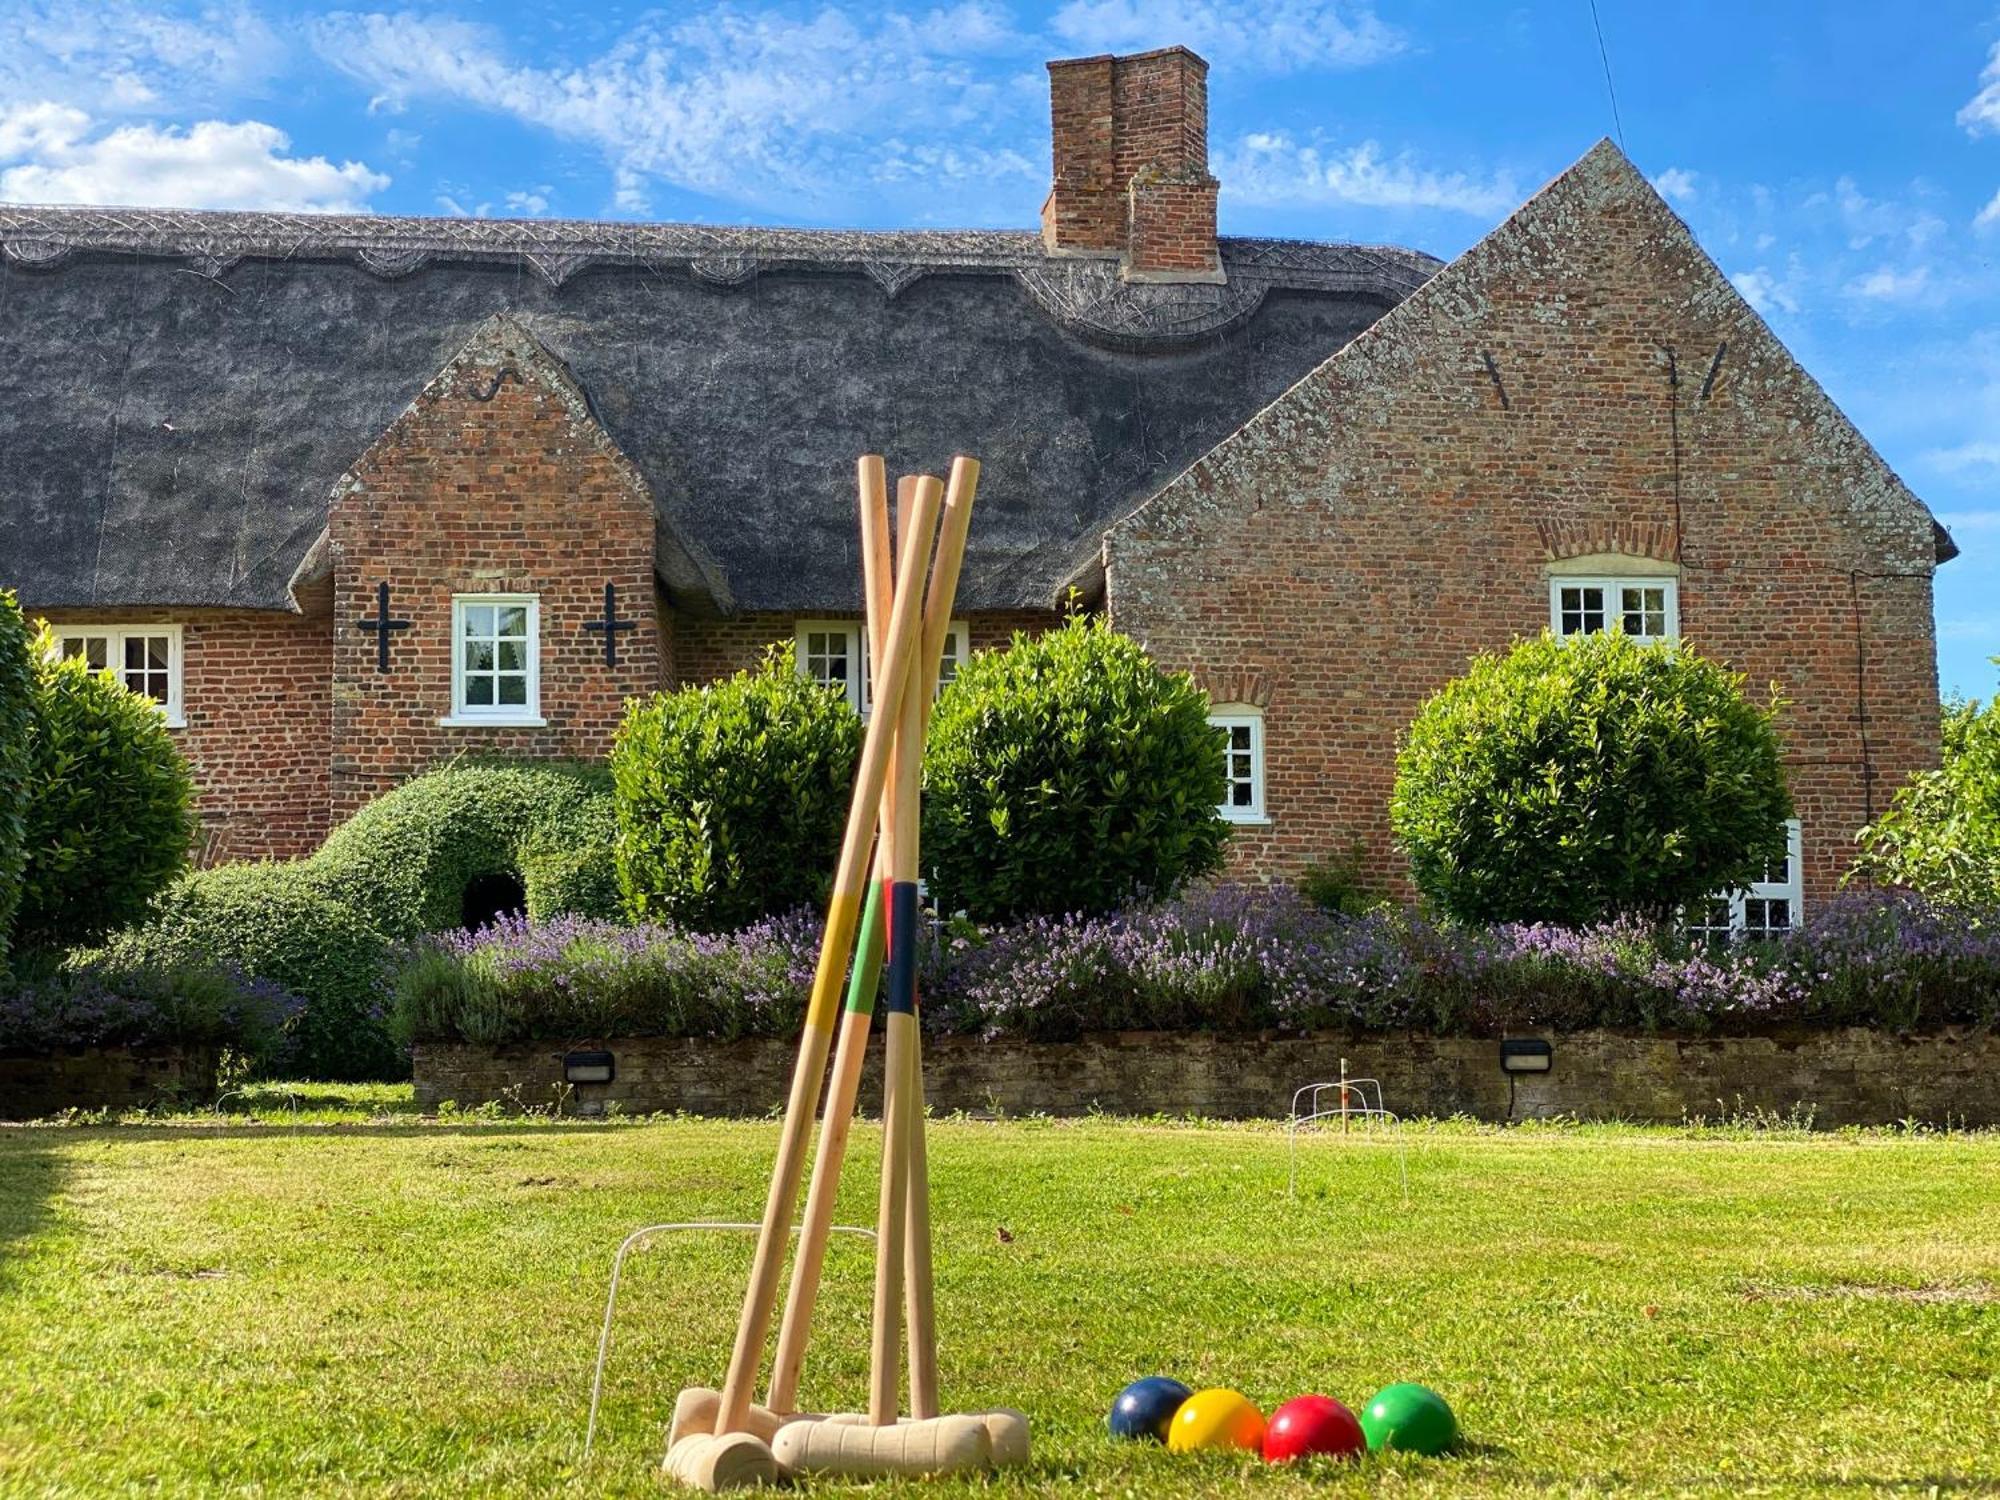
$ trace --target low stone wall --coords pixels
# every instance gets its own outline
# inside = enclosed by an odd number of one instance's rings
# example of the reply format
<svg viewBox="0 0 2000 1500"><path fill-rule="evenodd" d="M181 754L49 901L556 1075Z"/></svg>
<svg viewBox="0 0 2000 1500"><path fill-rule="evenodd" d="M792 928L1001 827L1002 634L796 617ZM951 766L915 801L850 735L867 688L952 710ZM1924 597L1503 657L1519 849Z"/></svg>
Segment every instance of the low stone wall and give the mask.
<svg viewBox="0 0 2000 1500"><path fill-rule="evenodd" d="M69 1109L136 1108L163 1102L198 1104L214 1099L220 1055L214 1048L157 1048L86 1049L34 1057L0 1055L0 1119L18 1120L41 1118Z"/></svg>
<svg viewBox="0 0 2000 1500"><path fill-rule="evenodd" d="M1284 1117L1299 1085L1337 1077L1344 1057L1350 1077L1379 1078L1386 1106L1404 1116L1463 1114L1491 1121L1554 1116L1676 1122L1690 1115L1809 1112L1817 1126L1920 1122L2000 1126L2000 1034L1965 1030L1910 1037L1851 1028L1748 1037L1684 1038L1594 1031L1552 1035L1553 1068L1542 1075L1503 1075L1497 1040L1396 1035L1284 1037L1135 1032L1100 1035L1065 1044L946 1037L926 1042L926 1100L936 1112L1169 1115L1233 1118ZM628 1039L571 1045L607 1048L617 1059L612 1083L575 1085L564 1110L594 1115L614 1104L625 1113L678 1110L701 1115L758 1116L783 1108L795 1054L795 1042ZM562 1046L550 1042L498 1046L424 1045L414 1052L418 1104L549 1106L562 1093ZM871 1109L880 1098L879 1039L861 1097Z"/></svg>

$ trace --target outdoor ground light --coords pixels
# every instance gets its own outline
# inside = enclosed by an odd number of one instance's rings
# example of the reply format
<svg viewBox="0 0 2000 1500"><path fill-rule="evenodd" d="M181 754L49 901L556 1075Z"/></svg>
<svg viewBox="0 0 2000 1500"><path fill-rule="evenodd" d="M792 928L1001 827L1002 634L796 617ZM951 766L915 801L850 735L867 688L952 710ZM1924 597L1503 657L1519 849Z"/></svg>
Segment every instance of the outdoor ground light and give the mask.
<svg viewBox="0 0 2000 1500"><path fill-rule="evenodd" d="M615 1061L613 1053L607 1050L568 1051L563 1058L564 1079L572 1084L611 1082L615 1075Z"/></svg>
<svg viewBox="0 0 2000 1500"><path fill-rule="evenodd" d="M1534 1073L1546 1073L1552 1070L1552 1045L1548 1040L1537 1038L1503 1039L1500 1046L1500 1061L1503 1071L1509 1074Z"/></svg>

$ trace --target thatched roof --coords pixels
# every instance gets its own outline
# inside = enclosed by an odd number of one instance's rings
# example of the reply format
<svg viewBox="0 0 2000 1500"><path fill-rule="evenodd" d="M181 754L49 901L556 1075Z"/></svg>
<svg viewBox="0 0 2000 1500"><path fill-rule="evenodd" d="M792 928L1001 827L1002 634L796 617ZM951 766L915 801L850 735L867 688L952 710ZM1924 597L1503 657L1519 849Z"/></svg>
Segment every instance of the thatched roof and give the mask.
<svg viewBox="0 0 2000 1500"><path fill-rule="evenodd" d="M1049 259L1033 234L739 230L651 225L0 207L0 581L34 604L295 607L287 585L324 527L331 485L482 323L498 312L516 317L568 365L611 434L648 480L669 535L715 560L729 608L809 611L858 608L851 491L854 456L880 449L895 470L941 469L955 450L981 456L986 470L962 595L968 608L1049 607L1104 523L1145 498L1427 279L1439 262L1410 250L1261 240L1224 240L1225 286L1125 286L1109 261Z"/></svg>

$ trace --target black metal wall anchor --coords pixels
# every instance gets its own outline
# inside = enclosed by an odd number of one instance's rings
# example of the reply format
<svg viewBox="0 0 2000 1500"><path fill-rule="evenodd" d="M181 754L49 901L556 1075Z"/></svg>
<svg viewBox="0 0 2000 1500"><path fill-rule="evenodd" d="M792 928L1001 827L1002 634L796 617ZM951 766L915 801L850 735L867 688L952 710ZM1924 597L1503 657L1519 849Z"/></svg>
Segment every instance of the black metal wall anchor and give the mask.
<svg viewBox="0 0 2000 1500"><path fill-rule="evenodd" d="M410 620L391 618L389 606L389 585L384 580L377 585L377 613L374 619L363 619L357 622L357 628L375 633L377 640L377 673L388 673L390 669L390 646L392 633L410 629Z"/></svg>
<svg viewBox="0 0 2000 1500"><path fill-rule="evenodd" d="M638 621L618 618L616 607L616 584L607 582L604 588L604 609L602 618L585 622L582 629L602 634L605 665L614 668L618 666L618 632L638 629Z"/></svg>

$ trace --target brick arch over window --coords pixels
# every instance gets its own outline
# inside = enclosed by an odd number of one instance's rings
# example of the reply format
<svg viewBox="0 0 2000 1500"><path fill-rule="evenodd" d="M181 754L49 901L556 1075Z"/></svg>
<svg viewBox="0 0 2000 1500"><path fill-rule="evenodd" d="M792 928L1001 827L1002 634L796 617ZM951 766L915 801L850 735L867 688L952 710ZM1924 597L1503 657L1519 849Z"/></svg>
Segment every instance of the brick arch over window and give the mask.
<svg viewBox="0 0 2000 1500"><path fill-rule="evenodd" d="M1585 521L1545 518L1535 523L1546 561L1557 562L1572 558L1608 554L1644 558L1677 565L1682 561L1674 527L1669 522Z"/></svg>
<svg viewBox="0 0 2000 1500"><path fill-rule="evenodd" d="M1252 668L1209 669L1197 667L1192 674L1196 683L1208 696L1212 705L1247 705L1262 710L1270 708L1270 691L1269 678L1265 672Z"/></svg>

